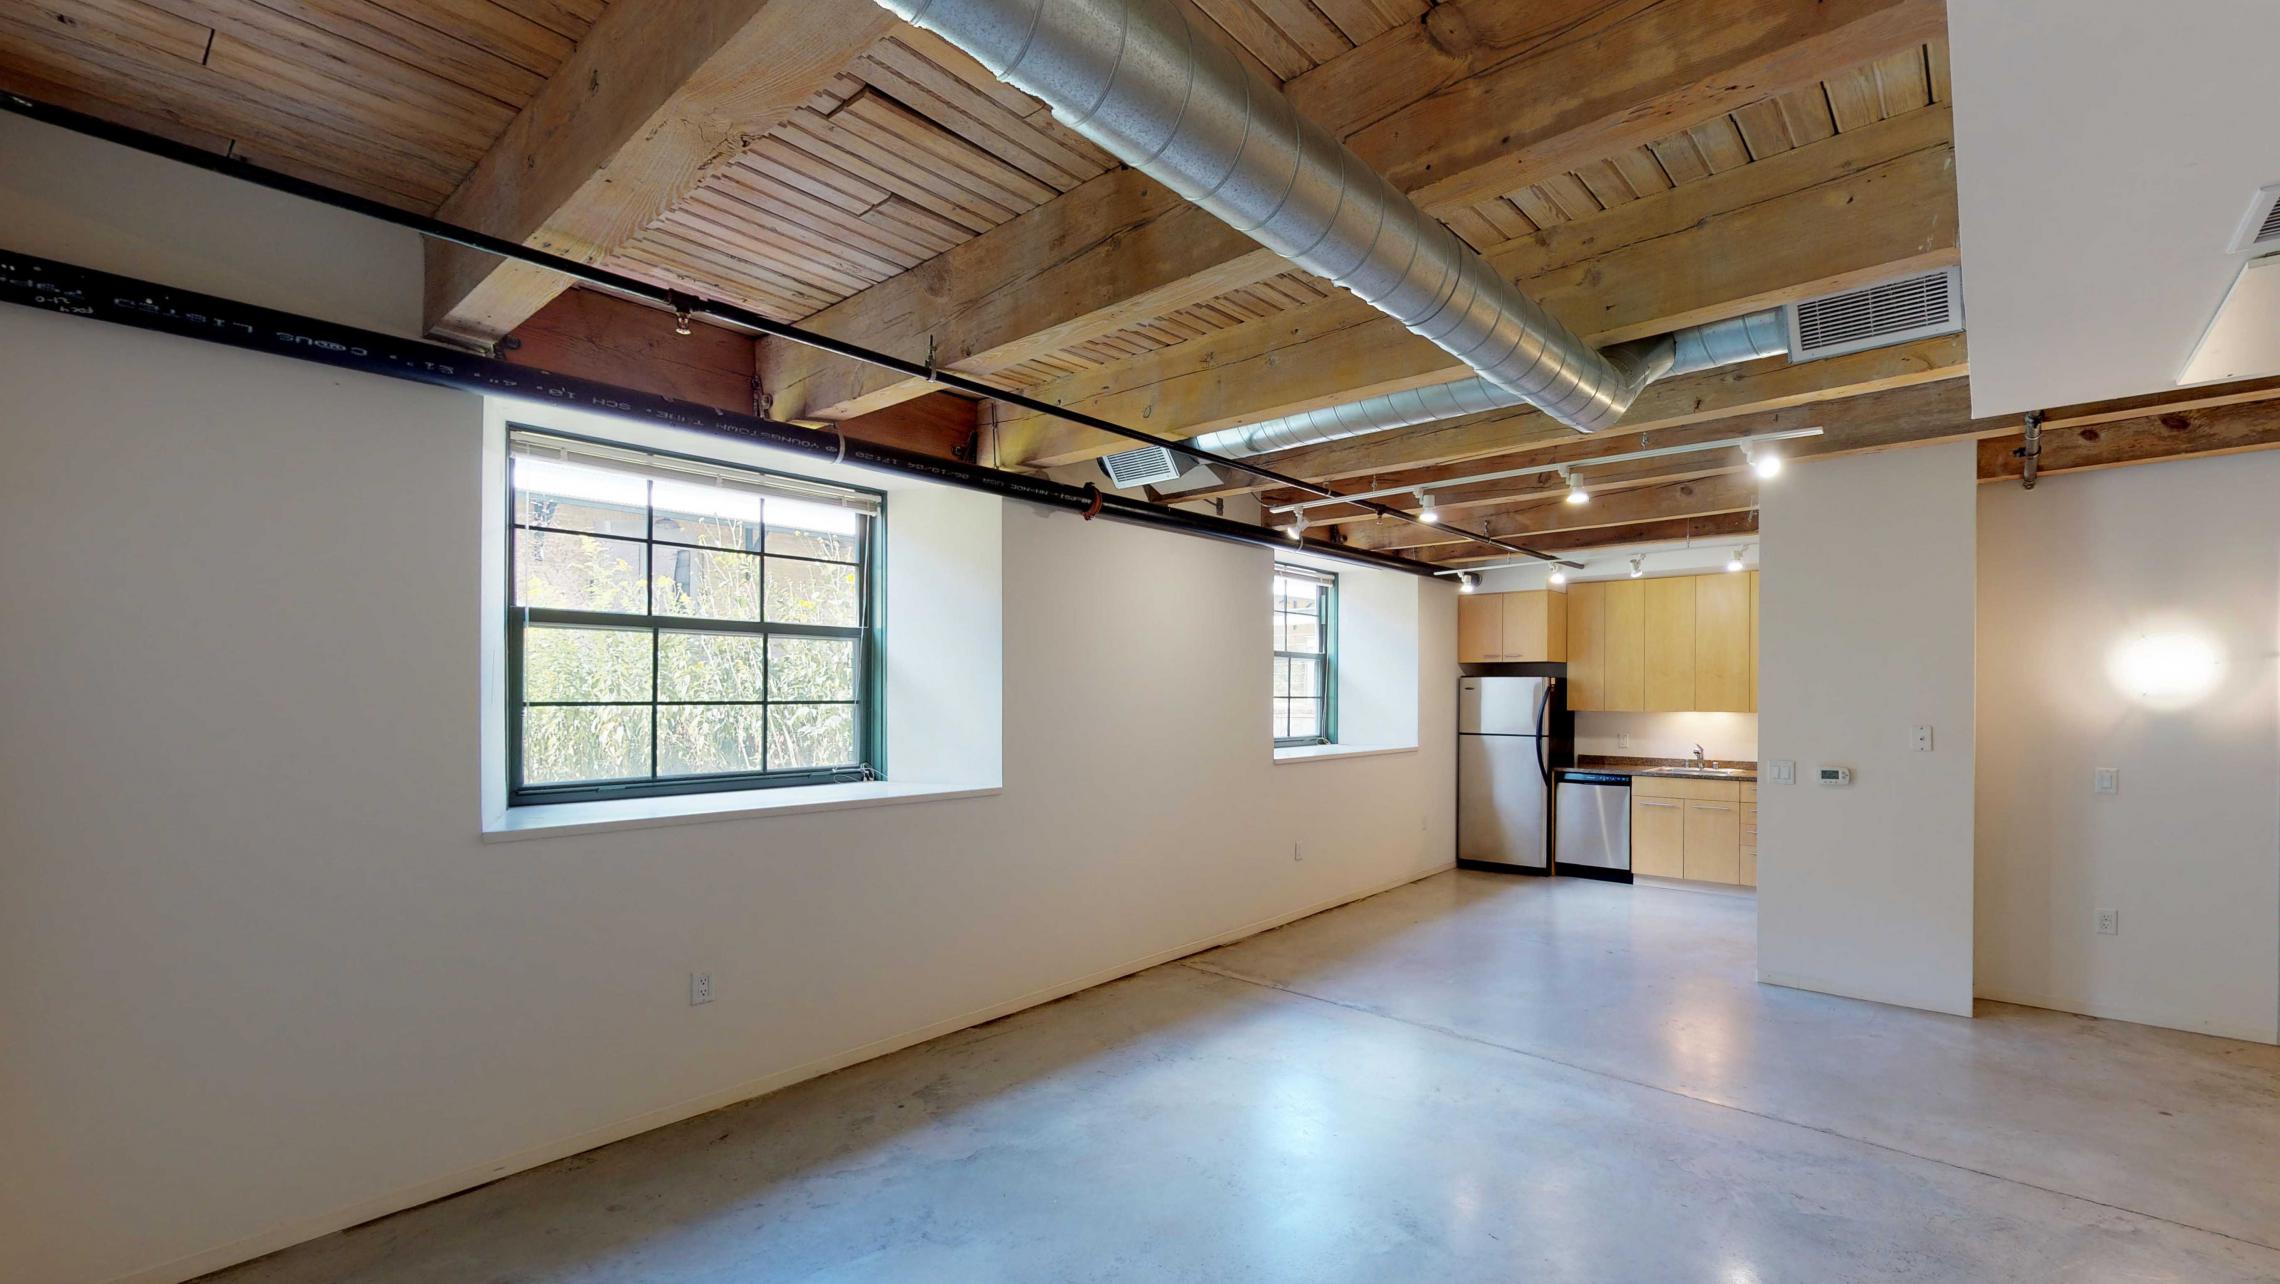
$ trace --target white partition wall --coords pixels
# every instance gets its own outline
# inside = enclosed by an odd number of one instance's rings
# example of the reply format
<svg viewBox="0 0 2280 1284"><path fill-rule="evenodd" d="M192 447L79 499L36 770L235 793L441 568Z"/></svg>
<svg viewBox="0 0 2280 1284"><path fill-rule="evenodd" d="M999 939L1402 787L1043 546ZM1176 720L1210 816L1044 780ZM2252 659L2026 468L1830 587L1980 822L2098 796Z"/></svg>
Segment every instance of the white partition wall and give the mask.
<svg viewBox="0 0 2280 1284"><path fill-rule="evenodd" d="M1759 785L1759 974L1768 982L1965 1015L1972 1003L1974 697L1975 447L1966 443L1795 464L1763 493L1759 736L1761 761L1793 760L1800 783ZM1849 768L1852 784L1826 787L1811 780L1819 766ZM1915 749L1916 726L1932 727L1933 750Z"/></svg>

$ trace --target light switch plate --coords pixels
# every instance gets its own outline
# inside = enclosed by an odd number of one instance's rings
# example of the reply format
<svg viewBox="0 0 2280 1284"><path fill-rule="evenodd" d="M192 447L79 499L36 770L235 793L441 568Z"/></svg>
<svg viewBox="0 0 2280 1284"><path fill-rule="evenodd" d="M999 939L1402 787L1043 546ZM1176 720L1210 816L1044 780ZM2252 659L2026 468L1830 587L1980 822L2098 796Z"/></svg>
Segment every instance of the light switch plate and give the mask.
<svg viewBox="0 0 2280 1284"><path fill-rule="evenodd" d="M1796 779L1796 766L1794 760L1771 760L1768 764L1771 782L1779 784L1794 784Z"/></svg>
<svg viewBox="0 0 2280 1284"><path fill-rule="evenodd" d="M2094 769L2094 793L2102 795L2119 795L2118 768L2105 767Z"/></svg>

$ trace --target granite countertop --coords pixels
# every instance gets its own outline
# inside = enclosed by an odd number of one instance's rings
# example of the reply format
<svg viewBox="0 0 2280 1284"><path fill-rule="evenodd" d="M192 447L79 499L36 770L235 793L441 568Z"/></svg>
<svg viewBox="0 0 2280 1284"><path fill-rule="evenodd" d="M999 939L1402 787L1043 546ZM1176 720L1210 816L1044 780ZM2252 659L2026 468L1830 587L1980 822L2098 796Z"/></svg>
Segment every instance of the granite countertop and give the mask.
<svg viewBox="0 0 2280 1284"><path fill-rule="evenodd" d="M1750 782L1757 781L1757 763L1749 761L1710 760L1699 764L1687 759L1667 759L1605 755L1581 755L1574 768L1559 768L1559 772L1584 771L1607 774L1670 776Z"/></svg>

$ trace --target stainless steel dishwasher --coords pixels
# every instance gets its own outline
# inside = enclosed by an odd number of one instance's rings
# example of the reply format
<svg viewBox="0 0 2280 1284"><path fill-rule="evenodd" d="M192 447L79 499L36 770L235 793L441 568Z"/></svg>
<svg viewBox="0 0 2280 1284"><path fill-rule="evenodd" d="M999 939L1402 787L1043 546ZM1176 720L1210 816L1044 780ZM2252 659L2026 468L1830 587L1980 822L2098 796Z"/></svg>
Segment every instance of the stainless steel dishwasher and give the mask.
<svg viewBox="0 0 2280 1284"><path fill-rule="evenodd" d="M1569 771L1562 774L1556 787L1554 869L1557 874L1593 878L1628 883L1632 881L1630 843L1630 777L1623 774Z"/></svg>

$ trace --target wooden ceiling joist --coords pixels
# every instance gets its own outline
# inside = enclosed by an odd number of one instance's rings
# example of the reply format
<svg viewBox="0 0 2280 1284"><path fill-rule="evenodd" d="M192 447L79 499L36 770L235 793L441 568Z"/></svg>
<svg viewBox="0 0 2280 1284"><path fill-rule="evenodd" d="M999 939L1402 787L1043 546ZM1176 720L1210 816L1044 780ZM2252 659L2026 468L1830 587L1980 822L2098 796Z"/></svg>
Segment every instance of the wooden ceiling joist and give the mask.
<svg viewBox="0 0 2280 1284"><path fill-rule="evenodd" d="M570 57L527 104L438 212L447 221L589 262L600 262L683 200L707 171L732 161L750 142L774 129L850 61L896 25L879 6L832 0L647 0L610 6ZM552 273L451 246L428 244L427 321L431 332L479 342L490 342L519 325L569 284Z"/></svg>
<svg viewBox="0 0 2280 1284"><path fill-rule="evenodd" d="M1490 257L1495 267L1595 344L1634 338L1956 260L1956 213L1950 120L1945 106L1917 111L1611 210L1587 221L1545 230ZM1343 291L1317 304L1032 390L1031 395L1176 437L1363 396L1451 380L1468 372L1442 351ZM1077 462L1120 447L1098 432L1005 407L992 409L1000 457L1037 467Z"/></svg>
<svg viewBox="0 0 2280 1284"><path fill-rule="evenodd" d="M1938 0L1656 0L1574 0L1551 6L1521 6L1498 0L1453 0L1291 78L1285 88L1299 108L1426 201L1452 210L1648 144L1683 126L1817 80L1839 67L1921 48L1944 31L1944 11ZM931 339L942 365L970 374L990 373L1275 275L1288 265L1144 179L1118 170L962 246L915 276L890 280L809 319L822 332L918 355ZM763 382L788 413L828 419L918 392L912 381L846 365L795 347L770 345L763 353Z"/></svg>

